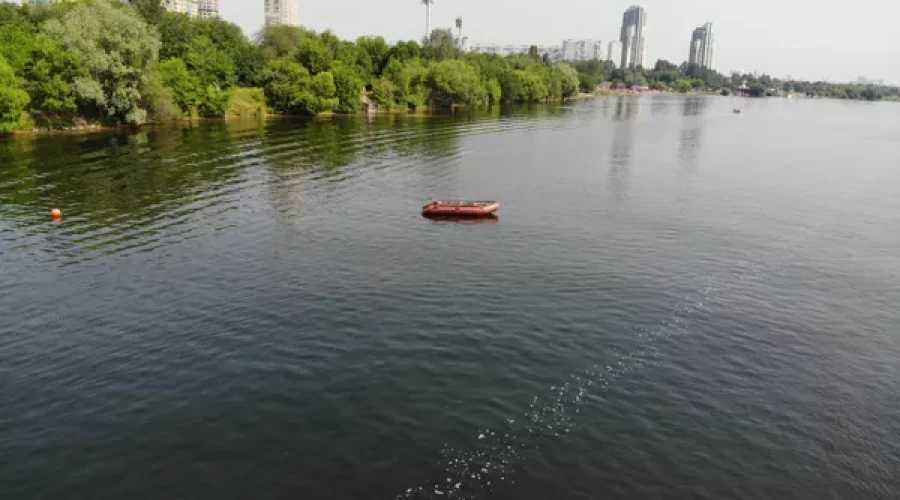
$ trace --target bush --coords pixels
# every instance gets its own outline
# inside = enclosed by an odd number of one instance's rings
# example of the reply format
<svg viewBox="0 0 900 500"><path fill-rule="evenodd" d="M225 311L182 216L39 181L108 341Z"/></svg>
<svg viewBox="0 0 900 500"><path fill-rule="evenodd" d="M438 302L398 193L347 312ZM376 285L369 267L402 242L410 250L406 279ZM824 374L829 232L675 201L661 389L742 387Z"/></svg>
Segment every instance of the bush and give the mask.
<svg viewBox="0 0 900 500"><path fill-rule="evenodd" d="M515 102L524 103L539 102L546 99L549 95L549 91L547 87L541 79L539 75L525 70L509 70L502 77L500 81L503 97L508 102Z"/></svg>
<svg viewBox="0 0 900 500"><path fill-rule="evenodd" d="M266 98L263 89L257 88L235 87L230 90L230 100L225 114L228 117L261 117L267 115Z"/></svg>
<svg viewBox="0 0 900 500"><path fill-rule="evenodd" d="M16 77L12 68L2 56L0 56L0 133L9 133L17 129L20 125L20 121L24 110L30 100L28 93L23 90L21 81Z"/></svg>
<svg viewBox="0 0 900 500"><path fill-rule="evenodd" d="M338 108L339 101L336 95L337 91L332 74L327 72L311 77L309 72L305 67L289 58L283 58L269 62L263 72L262 78L265 83L264 92L272 108L281 113L289 113L313 115Z"/></svg>
<svg viewBox="0 0 900 500"><path fill-rule="evenodd" d="M691 80L680 79L673 82L672 86L674 90L681 93L685 93L692 89L693 86Z"/></svg>
<svg viewBox="0 0 900 500"><path fill-rule="evenodd" d="M592 75L584 73L579 73L578 76L579 80L579 84L581 92L588 93L594 93L598 86L598 80Z"/></svg>
<svg viewBox="0 0 900 500"><path fill-rule="evenodd" d="M459 60L445 60L433 65L427 79L433 101L439 106L448 107L461 104L466 105L487 104L487 90L482 86L480 77L476 68L467 62Z"/></svg>
<svg viewBox="0 0 900 500"><path fill-rule="evenodd" d="M142 95L141 107L147 110L150 120L158 123L178 119L183 116L179 107L175 102L174 94L173 90L165 86L160 68L155 66L148 76L148 80L143 90Z"/></svg>
<svg viewBox="0 0 900 500"><path fill-rule="evenodd" d="M332 69L333 80L335 88L335 95L338 101L335 111L346 114L350 114L359 112L361 105L361 93L364 87L364 83L363 79L359 77L353 69L341 63L336 63Z"/></svg>

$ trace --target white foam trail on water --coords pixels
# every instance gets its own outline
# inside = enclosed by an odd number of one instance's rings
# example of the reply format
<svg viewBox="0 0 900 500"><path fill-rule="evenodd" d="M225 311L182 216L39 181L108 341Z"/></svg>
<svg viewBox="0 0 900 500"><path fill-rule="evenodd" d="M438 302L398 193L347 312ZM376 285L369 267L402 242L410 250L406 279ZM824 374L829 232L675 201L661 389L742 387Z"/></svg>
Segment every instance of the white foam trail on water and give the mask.
<svg viewBox="0 0 900 500"><path fill-rule="evenodd" d="M527 453L537 448L541 440L570 432L575 426L575 419L587 397L608 390L614 382L658 357L660 345L663 341L687 334L695 321L707 312L731 290L766 273L772 275L793 256L793 252L786 252L784 243L774 245L781 256L770 261L767 267L761 265L759 256L735 263L736 269L721 279L708 277L705 284L695 293L684 297L684 301L656 328L638 330L636 346L628 353L615 353L613 362L593 365L590 369L571 374L563 384L550 387L548 393L542 396L535 396L524 414L507 420L502 429L480 429L472 434L472 444L464 447L445 446L441 451L444 468L444 477L422 483L399 494L396 499L426 499L449 498L464 500L473 500L481 494L490 492L496 484L515 481L514 476Z"/></svg>

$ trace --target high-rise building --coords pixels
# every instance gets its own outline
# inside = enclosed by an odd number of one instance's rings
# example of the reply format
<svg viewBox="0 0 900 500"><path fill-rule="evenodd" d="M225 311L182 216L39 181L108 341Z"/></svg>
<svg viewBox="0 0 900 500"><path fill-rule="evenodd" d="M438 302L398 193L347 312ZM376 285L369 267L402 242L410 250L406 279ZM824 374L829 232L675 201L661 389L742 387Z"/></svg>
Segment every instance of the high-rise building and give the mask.
<svg viewBox="0 0 900 500"><path fill-rule="evenodd" d="M297 11L296 0L265 0L265 23L267 26L278 25L300 26L299 17Z"/></svg>
<svg viewBox="0 0 900 500"><path fill-rule="evenodd" d="M568 61L578 61L601 60L603 59L602 43L598 40L565 40L562 45L561 50L561 59Z"/></svg>
<svg viewBox="0 0 900 500"><path fill-rule="evenodd" d="M181 13L191 16L197 15L196 0L162 0L161 5L170 12Z"/></svg>
<svg viewBox="0 0 900 500"><path fill-rule="evenodd" d="M197 17L207 19L205 18L210 18L219 17L219 0L196 0L197 8Z"/></svg>
<svg viewBox="0 0 900 500"><path fill-rule="evenodd" d="M609 42L606 61L611 63L615 63L621 59L622 49L622 42L613 40Z"/></svg>
<svg viewBox="0 0 900 500"><path fill-rule="evenodd" d="M642 7L635 5L630 7L624 12L620 36L620 40L622 44L622 52L620 68L634 68L640 66L644 66L645 60L645 39L644 32L646 25L646 13Z"/></svg>
<svg viewBox="0 0 900 500"><path fill-rule="evenodd" d="M61 3L68 1L73 1L71 0L23 0L22 4L28 6L41 5L45 5Z"/></svg>
<svg viewBox="0 0 900 500"><path fill-rule="evenodd" d="M713 63L713 56L714 40L712 28L712 23L705 23L702 27L698 27L693 31L689 49L689 55L688 62L704 68L711 68Z"/></svg>

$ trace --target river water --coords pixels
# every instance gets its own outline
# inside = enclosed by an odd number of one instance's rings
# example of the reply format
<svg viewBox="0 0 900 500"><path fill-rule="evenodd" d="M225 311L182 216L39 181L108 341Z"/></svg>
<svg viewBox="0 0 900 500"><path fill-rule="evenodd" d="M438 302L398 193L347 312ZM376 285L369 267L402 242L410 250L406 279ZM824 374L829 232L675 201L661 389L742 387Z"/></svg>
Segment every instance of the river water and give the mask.
<svg viewBox="0 0 900 500"><path fill-rule="evenodd" d="M0 140L0 497L14 499L392 499L396 498L537 499L735 498L750 499L897 498L900 479L900 107L888 103L660 96L607 99L469 115L203 125L90 136L20 137ZM503 202L499 219L480 224L425 220L418 211L429 198L490 198ZM66 215L56 224L46 214L54 205Z"/></svg>

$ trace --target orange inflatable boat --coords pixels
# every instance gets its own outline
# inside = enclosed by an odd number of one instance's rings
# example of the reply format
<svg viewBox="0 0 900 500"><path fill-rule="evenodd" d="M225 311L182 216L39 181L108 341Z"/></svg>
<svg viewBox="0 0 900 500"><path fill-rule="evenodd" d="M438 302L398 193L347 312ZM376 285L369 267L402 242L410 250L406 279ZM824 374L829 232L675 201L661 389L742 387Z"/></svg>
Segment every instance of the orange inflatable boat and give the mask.
<svg viewBox="0 0 900 500"><path fill-rule="evenodd" d="M500 204L495 201L439 201L435 200L430 202L423 207L422 214L426 216L465 217L483 217L490 216L499 210Z"/></svg>

